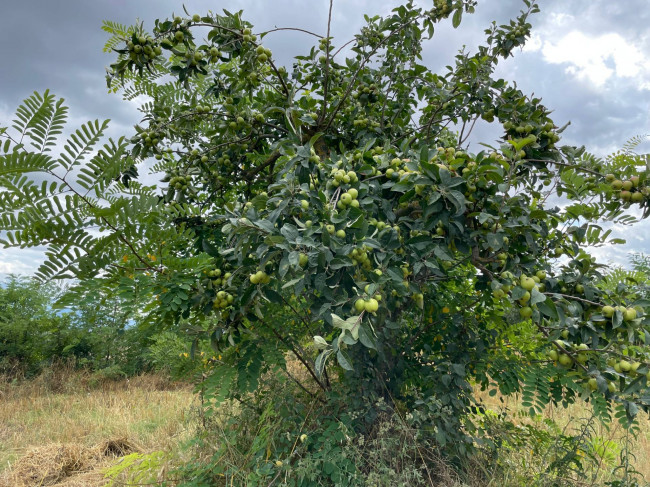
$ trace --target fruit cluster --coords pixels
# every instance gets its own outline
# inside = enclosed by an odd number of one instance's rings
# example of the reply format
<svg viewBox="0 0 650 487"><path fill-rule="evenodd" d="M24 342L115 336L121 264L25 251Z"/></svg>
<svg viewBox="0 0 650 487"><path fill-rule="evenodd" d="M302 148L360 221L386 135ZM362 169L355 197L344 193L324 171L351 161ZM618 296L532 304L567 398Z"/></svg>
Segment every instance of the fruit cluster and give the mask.
<svg viewBox="0 0 650 487"><path fill-rule="evenodd" d="M255 273L250 275L249 279L252 284L266 284L270 283L271 279L270 276L263 271L258 271Z"/></svg>
<svg viewBox="0 0 650 487"><path fill-rule="evenodd" d="M637 313L636 309L632 308L627 308L623 306L619 306L615 307L606 305L601 310L603 316L607 318L612 318L617 310L622 313L623 321L634 321L637 317Z"/></svg>
<svg viewBox="0 0 650 487"><path fill-rule="evenodd" d="M378 310L379 304L378 300L374 298L370 298L364 299L365 298L360 298L355 301L355 308L357 312L361 312L365 311L369 313L374 313Z"/></svg>
<svg viewBox="0 0 650 487"><path fill-rule="evenodd" d="M261 63L266 63L270 58L271 60L272 52L269 48L265 48L261 45L260 45L256 47L257 61Z"/></svg>
<svg viewBox="0 0 650 487"><path fill-rule="evenodd" d="M624 182L618 179L612 174L607 174L605 177L606 181L610 183L610 187L614 190L618 192L618 197L623 201L627 202L640 203L646 198L650 197L650 188L646 187L640 188L640 179L638 176L634 176Z"/></svg>
<svg viewBox="0 0 650 487"><path fill-rule="evenodd" d="M357 174L353 171L346 171L342 169L335 169L331 175L333 179L329 181L328 186L334 188L339 187L341 183L347 184L354 183L358 182L358 178ZM356 195L355 198L351 198L356 200ZM317 160L320 161L320 158Z"/></svg>
<svg viewBox="0 0 650 487"><path fill-rule="evenodd" d="M207 273L208 277L213 278L213 283L218 286L221 285L226 285L227 281L232 275L230 272L222 273L222 270L217 268L217 269L212 270Z"/></svg>
<svg viewBox="0 0 650 487"><path fill-rule="evenodd" d="M162 53L161 47L155 43L155 42L151 37L142 35L137 36L134 33L131 40L127 41L126 45L130 61L139 62L143 64L147 64L151 62Z"/></svg>
<svg viewBox="0 0 650 487"><path fill-rule="evenodd" d="M217 292L216 298L213 305L217 309L222 309L233 303L234 299L233 295L223 290Z"/></svg>
<svg viewBox="0 0 650 487"><path fill-rule="evenodd" d="M349 255L349 256L356 264L361 266L368 271L372 269L371 261L368 253L371 249L365 245L361 247L353 249Z"/></svg>
<svg viewBox="0 0 650 487"><path fill-rule="evenodd" d="M173 188L178 191L187 190L190 184L191 184L191 180L190 176L173 176L169 182L169 186Z"/></svg>

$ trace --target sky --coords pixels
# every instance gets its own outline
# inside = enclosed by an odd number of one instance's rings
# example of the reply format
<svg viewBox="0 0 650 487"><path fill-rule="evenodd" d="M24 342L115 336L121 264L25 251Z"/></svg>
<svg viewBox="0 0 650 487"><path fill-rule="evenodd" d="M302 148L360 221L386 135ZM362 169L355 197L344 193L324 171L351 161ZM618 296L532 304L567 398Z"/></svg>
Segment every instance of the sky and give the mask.
<svg viewBox="0 0 650 487"><path fill-rule="evenodd" d="M0 75L0 125L8 125L17 106L33 92L48 90L66 99L69 109L69 128L94 119L111 119L108 135L115 137L131 133L139 118L136 104L123 101L117 94L108 94L105 83L105 69L114 59L113 55L101 52L108 35L101 30L102 19L130 25L140 19L149 30L155 19L181 13L184 4L190 14L224 10L244 10L244 17L255 25L255 32L277 27L301 27L325 35L329 2L325 0L188 0L182 2L167 0L28 0L22 1L0 0L0 59L4 60ZM571 122L563 137L563 143L584 146L600 157L617 150L631 137L650 133L650 22L647 0L626 0L618 3L607 0L540 0L541 12L532 18L533 34L526 47L499 65L497 75L510 81L516 80L518 87L543 99L546 106L554 110L554 119L558 125ZM483 40L483 31L493 21L504 23L523 7L521 0L479 0L475 15L465 16L459 29L453 29L449 23L439 27L433 39L424 48L423 63L442 73L462 46L471 51ZM334 0L332 26L335 45L341 45L352 37L364 23L363 14L382 15L400 4L400 0ZM625 264L630 251L650 253L650 221L632 228L614 228L614 235L628 239L625 246L594 249L592 253L603 263ZM264 41L282 64L290 65L292 57L308 51L314 38L283 31L267 36ZM0 273L32 274L42 259L42 249L0 249ZM499 135L495 128L483 124L474 131L473 140L493 143ZM422 6L430 8L434 0L418 0ZM639 152L650 152L650 142L639 147Z"/></svg>

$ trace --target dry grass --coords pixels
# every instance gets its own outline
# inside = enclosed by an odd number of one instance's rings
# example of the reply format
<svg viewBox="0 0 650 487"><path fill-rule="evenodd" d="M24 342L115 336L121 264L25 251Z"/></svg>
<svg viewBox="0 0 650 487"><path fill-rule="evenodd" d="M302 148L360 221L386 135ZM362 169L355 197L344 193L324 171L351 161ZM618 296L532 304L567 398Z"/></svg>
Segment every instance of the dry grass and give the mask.
<svg viewBox="0 0 650 487"><path fill-rule="evenodd" d="M580 425L591 417L591 406L581 401L575 403L566 408L549 405L538 418L531 418L526 409L522 406L520 397L516 395L505 397L498 395L490 398L487 393L479 392L478 397L493 411L498 412L507 411L508 415L517 424L538 424L545 419L551 419L567 434L575 434ZM608 452L608 458L604 458L601 466L604 479L618 460L618 453L626 440L627 433L617 420L613 419L609 425L604 425L597 421L593 423L593 434L598 440L604 451ZM636 438L628 437L634 457L631 462L633 467L642 474L644 479L650 480L650 419L648 415L641 412L637 418L640 432ZM523 458L524 454L520 452Z"/></svg>
<svg viewBox="0 0 650 487"><path fill-rule="evenodd" d="M92 377L88 374L57 370L23 384L0 383L0 487L4 477L6 485L59 485L69 487L103 485L97 468L114 463L115 458L134 451L168 450L188 436L186 415L195 397L190 386L171 383L156 375L143 375L126 381L108 382L91 387Z"/></svg>

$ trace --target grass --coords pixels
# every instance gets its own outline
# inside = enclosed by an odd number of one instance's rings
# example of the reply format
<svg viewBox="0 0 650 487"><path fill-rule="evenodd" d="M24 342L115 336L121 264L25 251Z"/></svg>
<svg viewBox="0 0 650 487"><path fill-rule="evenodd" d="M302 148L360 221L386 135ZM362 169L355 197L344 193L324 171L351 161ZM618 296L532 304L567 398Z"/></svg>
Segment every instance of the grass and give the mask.
<svg viewBox="0 0 650 487"><path fill-rule="evenodd" d="M619 462L619 454L627 442L632 453L631 460L631 466L640 473L642 478L650 482L650 417L641 411L637 417L639 432L635 439L627 431L615 418L607 425L594 420L592 424L590 445L598 452L601 459L598 475L598 481L603 483L613 479L612 470ZM590 405L582 401L578 401L566 408L549 405L541 414L531 417L521 403L520 397L516 395L505 397L497 396L489 397L487 393L478 392L478 396L490 410L499 413L505 411L516 424L542 426L545 420L552 420L563 434L575 435L581 426L592 417ZM526 452L519 451L513 454L511 461L522 465L532 460Z"/></svg>
<svg viewBox="0 0 650 487"><path fill-rule="evenodd" d="M186 417L195 398L190 385L172 383L156 375L142 375L128 380L96 382L91 374L63 369L49 372L31 381L17 384L0 381L0 473L11 468L14 463L34 447L58 444L73 444L83 448L90 448L112 438L125 438L140 451L169 450L189 436Z"/></svg>
<svg viewBox="0 0 650 487"><path fill-rule="evenodd" d="M190 385L172 383L156 375L144 375L126 380L98 382L91 374L63 369L54 369L35 379L16 384L0 380L0 486L2 474L11 472L19 460L33 455L35 464L64 447L83 450L89 459L90 465L84 472L93 475L84 482L82 472L75 472L56 486L103 485L101 469L118 463L115 458L100 458L91 454L100 445L117 438L123 439L133 446L138 463L161 454L160 461L154 461L151 470L165 476L165 465L175 465L194 459L187 456L197 454L180 446L197 432L196 398ZM588 405L577 403L566 409L549 407L538 417L532 418L526 413L518 397L490 397L485 393L477 393L493 412L507 411L510 418L520 425L532 424L543 428L545 419L552 419L564 434L571 434L590 416ZM608 428L595 422L591 442L603 456L596 486L612 479L612 470L618 463L618 456L625 442L625 430L614 419ZM529 452L513 449L506 454L505 462L513 468L504 478L493 478L487 485L485 476L478 485L519 486L522 478L528 478L534 468L543 469L546 463ZM646 479L650 479L650 419L642 413L639 418L639 436L632 441L633 465ZM41 453L34 453L33 447L48 447ZM479 478L488 471L477 472ZM80 483L69 483L75 479Z"/></svg>

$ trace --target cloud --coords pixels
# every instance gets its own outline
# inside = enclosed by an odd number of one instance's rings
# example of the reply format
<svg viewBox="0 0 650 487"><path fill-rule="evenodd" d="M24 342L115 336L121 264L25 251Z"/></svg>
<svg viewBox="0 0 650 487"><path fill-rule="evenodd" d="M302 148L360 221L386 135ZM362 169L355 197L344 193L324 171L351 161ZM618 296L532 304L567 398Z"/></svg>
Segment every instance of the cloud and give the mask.
<svg viewBox="0 0 650 487"><path fill-rule="evenodd" d="M538 52L546 63L564 65L565 73L589 85L595 89L604 89L617 79L631 82L640 89L650 89L650 63L647 59L648 48L645 37L632 36L613 25L604 26L603 30L593 32L589 22L585 22L584 11L581 16L561 11L549 14L544 23L533 32L532 38L523 50L527 52ZM594 17L593 11L589 15Z"/></svg>
<svg viewBox="0 0 650 487"><path fill-rule="evenodd" d="M11 274L30 275L34 274L40 264L45 258L44 248L33 248L27 249L13 248L5 249L0 247L0 275L5 274Z"/></svg>

